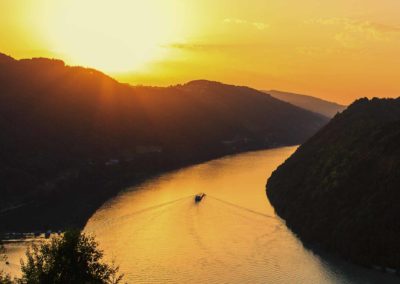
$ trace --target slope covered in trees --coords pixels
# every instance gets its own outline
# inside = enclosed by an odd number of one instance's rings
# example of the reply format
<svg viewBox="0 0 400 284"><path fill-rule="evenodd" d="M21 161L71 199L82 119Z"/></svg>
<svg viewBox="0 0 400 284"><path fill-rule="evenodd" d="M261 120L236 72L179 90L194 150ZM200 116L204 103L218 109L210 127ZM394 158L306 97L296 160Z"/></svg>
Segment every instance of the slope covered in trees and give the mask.
<svg viewBox="0 0 400 284"><path fill-rule="evenodd" d="M327 117L331 118L339 112L343 111L347 107L333 102L326 101L312 96L303 95L285 92L277 91L275 90L265 91L272 96L280 100L284 101L313 112L319 113Z"/></svg>
<svg viewBox="0 0 400 284"><path fill-rule="evenodd" d="M239 151L276 146L301 143L327 122L326 118L293 106L246 87L232 86L203 80L165 88L133 86L120 83L100 72L92 69L66 66L62 61L42 58L19 60L0 54L0 137L2 144L0 151L0 175L2 182L0 190L0 230L18 229L23 224L44 228L50 224L69 223L82 225L84 218L125 183L132 182L149 174Z"/></svg>
<svg viewBox="0 0 400 284"><path fill-rule="evenodd" d="M313 244L318 244L325 248L361 264L395 268L400 270L400 223L398 218L400 210L400 99L360 99L336 117L296 151L293 155L272 174L267 184L267 194L276 211L302 239Z"/></svg>

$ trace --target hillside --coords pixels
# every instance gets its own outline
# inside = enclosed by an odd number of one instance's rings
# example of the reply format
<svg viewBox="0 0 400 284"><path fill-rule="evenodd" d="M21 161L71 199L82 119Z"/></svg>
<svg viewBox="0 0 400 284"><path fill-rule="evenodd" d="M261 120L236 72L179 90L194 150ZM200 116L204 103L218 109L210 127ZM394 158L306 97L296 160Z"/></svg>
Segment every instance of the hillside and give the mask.
<svg viewBox="0 0 400 284"><path fill-rule="evenodd" d="M296 107L246 87L232 86L203 80L166 88L148 87L134 87L120 83L100 72L92 69L66 66L62 61L42 58L19 60L0 54L0 133L2 144L0 151L0 174L2 181L0 207L0 230L20 229L23 224L42 228L63 224L81 224L90 213L127 183L131 183L157 172L241 151L302 143L328 121L323 117Z"/></svg>
<svg viewBox="0 0 400 284"><path fill-rule="evenodd" d="M335 113L341 112L347 107L333 102L326 101L315 97L310 96L291 93L278 91L275 90L265 91L265 92L278 99L284 101L313 112L319 113L327 117L331 118L337 114Z"/></svg>
<svg viewBox="0 0 400 284"><path fill-rule="evenodd" d="M276 211L299 236L308 243L316 244L358 263L370 266L379 266L400 269L400 242L400 224L398 218L400 211L399 203L400 199L400 98L396 99L360 99L339 115L304 144L283 164L272 174L267 184L267 194Z"/></svg>

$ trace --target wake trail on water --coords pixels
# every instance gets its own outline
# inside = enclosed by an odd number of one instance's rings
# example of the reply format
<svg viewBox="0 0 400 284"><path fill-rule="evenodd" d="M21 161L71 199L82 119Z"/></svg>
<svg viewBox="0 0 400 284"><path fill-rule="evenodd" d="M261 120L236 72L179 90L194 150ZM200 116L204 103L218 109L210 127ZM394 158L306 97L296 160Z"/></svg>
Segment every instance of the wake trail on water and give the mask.
<svg viewBox="0 0 400 284"><path fill-rule="evenodd" d="M115 222L112 221L121 222L130 217L141 214L151 211L177 203L186 199L194 197L191 195L189 196L188 196L177 199L152 206L121 216L122 217L108 219L102 224L95 227L95 228L97 232L98 228L103 229L103 227L113 225Z"/></svg>
<svg viewBox="0 0 400 284"><path fill-rule="evenodd" d="M103 230L112 225L118 222L122 222L127 219L133 216L141 214L148 212L168 206L173 205L181 201L194 197L194 195L190 195L170 201L159 204L142 209L122 216L117 218L108 219L103 223L93 228L96 231ZM207 194L207 197L229 206L261 216L272 219L277 219L276 216L271 215L262 213L242 206Z"/></svg>
<svg viewBox="0 0 400 284"><path fill-rule="evenodd" d="M234 203L229 202L213 196L207 195L207 197L209 197L215 200L225 204L236 208L239 209L255 214L262 216L267 218L276 219L276 216L271 215L262 213L236 204Z"/></svg>

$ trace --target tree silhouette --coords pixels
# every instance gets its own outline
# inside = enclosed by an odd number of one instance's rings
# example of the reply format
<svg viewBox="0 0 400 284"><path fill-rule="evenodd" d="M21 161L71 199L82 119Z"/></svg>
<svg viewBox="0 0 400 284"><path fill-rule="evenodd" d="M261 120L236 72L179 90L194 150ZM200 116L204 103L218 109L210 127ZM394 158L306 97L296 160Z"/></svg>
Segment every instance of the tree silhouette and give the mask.
<svg viewBox="0 0 400 284"><path fill-rule="evenodd" d="M0 284L8 284L12 283L11 278L9 275L0 270ZM1 234L0 237L0 260L6 260L5 251L5 249L1 240Z"/></svg>
<svg viewBox="0 0 400 284"><path fill-rule="evenodd" d="M39 245L33 245L27 249L26 255L27 259L26 262L21 261L22 278L18 280L18 283L27 283L31 284L40 283L42 284L51 283L119 283L122 281L123 275L118 273L119 267L102 263L103 252L98 249L98 244L92 236L88 236L77 230L71 230L66 232L63 236L52 238L50 242L46 242Z"/></svg>

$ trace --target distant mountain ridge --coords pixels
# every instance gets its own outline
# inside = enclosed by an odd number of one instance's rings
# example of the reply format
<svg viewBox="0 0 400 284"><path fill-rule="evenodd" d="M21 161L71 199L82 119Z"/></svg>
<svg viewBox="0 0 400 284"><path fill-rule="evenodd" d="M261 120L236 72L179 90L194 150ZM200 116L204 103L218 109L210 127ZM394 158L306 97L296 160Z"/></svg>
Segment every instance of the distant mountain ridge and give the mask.
<svg viewBox="0 0 400 284"><path fill-rule="evenodd" d="M400 222L398 218L400 211L400 99L376 99L358 99L342 113L338 115L304 144L272 174L267 183L267 194L277 213L286 221L287 225L307 243L316 244L358 263L365 265L386 268L400 272Z"/></svg>
<svg viewBox="0 0 400 284"><path fill-rule="evenodd" d="M337 114L338 112L342 112L347 106L342 105L332 102L327 101L311 96L292 93L279 91L275 90L268 91L263 91L278 99L292 104L299 107L321 114L327 117L331 118Z"/></svg>
<svg viewBox="0 0 400 284"><path fill-rule="evenodd" d="M327 122L326 118L279 100L253 89L203 80L193 81L186 84L168 87L149 87L124 85L95 69L65 66L64 61L42 58L16 60L0 53L0 136L2 143L0 151L0 176L2 181L0 205L0 230L21 228L22 224L42 227L69 223L82 225L86 217L111 195L116 193L123 185L153 173L241 151L302 143Z"/></svg>

